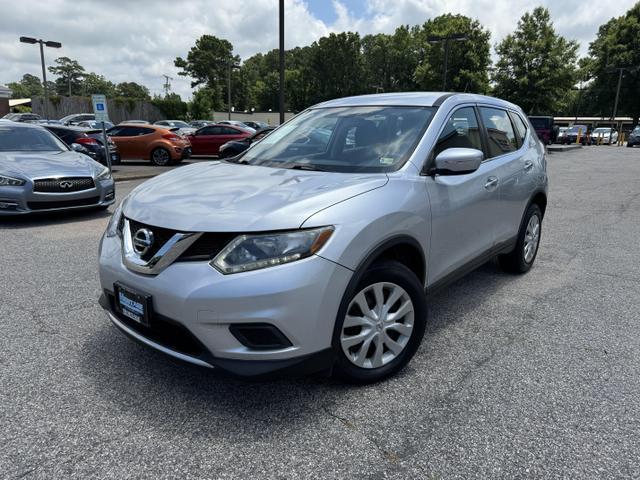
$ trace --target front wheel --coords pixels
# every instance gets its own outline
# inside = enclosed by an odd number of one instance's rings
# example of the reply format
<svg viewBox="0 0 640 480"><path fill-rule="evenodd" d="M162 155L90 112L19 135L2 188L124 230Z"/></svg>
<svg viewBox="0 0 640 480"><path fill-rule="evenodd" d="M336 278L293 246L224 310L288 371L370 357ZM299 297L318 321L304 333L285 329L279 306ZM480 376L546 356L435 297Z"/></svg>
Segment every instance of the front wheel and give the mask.
<svg viewBox="0 0 640 480"><path fill-rule="evenodd" d="M166 166L170 165L172 161L170 152L166 149L162 147L158 147L152 151L151 156L151 160L154 165L159 166Z"/></svg>
<svg viewBox="0 0 640 480"><path fill-rule="evenodd" d="M423 287L415 274L401 263L394 261L376 262L366 271L354 290L347 293L343 299L337 320L333 338L333 347L337 358L335 367L336 375L348 382L362 384L375 382L394 374L404 367L411 359L417 350L425 331L426 321L426 299Z"/></svg>
<svg viewBox="0 0 640 480"><path fill-rule="evenodd" d="M532 266L537 255L541 234L542 212L537 204L531 204L527 210L519 232L515 249L508 254L500 255L498 258L500 265L505 271L512 273L526 273Z"/></svg>

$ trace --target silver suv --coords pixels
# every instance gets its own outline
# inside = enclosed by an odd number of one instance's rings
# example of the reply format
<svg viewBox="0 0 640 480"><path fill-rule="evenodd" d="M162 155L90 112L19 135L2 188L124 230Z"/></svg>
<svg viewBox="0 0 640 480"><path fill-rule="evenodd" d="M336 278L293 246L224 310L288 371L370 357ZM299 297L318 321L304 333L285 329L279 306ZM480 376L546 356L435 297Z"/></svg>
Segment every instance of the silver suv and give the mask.
<svg viewBox="0 0 640 480"><path fill-rule="evenodd" d="M123 201L111 219L100 247L101 304L114 324L133 339L182 360L247 376L332 370L348 381L361 383L379 380L400 370L415 353L424 335L428 295L493 257L509 272L524 273L530 269L536 257L547 199L546 152L520 107L494 98L468 94L400 93L342 98L317 105L301 113L237 157L224 161L194 164L167 173L141 184Z"/></svg>

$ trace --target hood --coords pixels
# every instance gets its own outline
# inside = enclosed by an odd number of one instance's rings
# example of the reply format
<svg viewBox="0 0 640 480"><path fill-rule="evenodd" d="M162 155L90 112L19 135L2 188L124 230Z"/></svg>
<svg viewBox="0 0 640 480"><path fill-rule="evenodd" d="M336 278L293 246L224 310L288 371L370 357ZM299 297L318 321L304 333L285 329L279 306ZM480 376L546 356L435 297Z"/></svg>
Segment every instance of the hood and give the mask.
<svg viewBox="0 0 640 480"><path fill-rule="evenodd" d="M388 182L386 174L353 174L326 172L314 172L234 164L225 162L195 164L179 168L154 178L137 187L131 194L125 208L125 216L145 224L184 231L235 232L266 231L298 228L309 216L323 209L352 197L383 186Z"/></svg>
<svg viewBox="0 0 640 480"><path fill-rule="evenodd" d="M63 152L0 152L0 172L13 176L29 179L48 177L81 176L95 176L103 167L84 154L72 151Z"/></svg>

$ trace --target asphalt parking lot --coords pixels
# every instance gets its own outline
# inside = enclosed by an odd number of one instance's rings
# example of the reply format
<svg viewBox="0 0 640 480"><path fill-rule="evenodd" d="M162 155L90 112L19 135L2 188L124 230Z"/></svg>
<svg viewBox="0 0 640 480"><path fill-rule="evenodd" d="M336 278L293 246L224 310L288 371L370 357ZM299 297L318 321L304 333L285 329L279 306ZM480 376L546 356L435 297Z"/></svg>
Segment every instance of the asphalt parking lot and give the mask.
<svg viewBox="0 0 640 480"><path fill-rule="evenodd" d="M430 323L421 349L403 374L377 385L354 387L316 377L265 383L247 383L173 361L131 342L110 325L98 305L97 244L110 216L105 212L0 221L0 252L3 262L0 280L0 472L4 478L357 478L369 479L534 477L539 478L638 478L640 474L640 304L640 149L593 147L548 156L551 186L540 251L535 267L526 276L514 277L503 273L491 262L430 300ZM139 182L120 182L117 188L120 199Z"/></svg>

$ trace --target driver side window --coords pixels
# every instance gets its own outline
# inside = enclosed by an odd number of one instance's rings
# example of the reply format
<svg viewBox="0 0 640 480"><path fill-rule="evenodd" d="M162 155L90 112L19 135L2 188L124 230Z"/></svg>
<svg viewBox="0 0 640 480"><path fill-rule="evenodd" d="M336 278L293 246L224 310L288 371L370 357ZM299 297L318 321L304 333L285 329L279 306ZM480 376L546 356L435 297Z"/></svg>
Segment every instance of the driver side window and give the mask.
<svg viewBox="0 0 640 480"><path fill-rule="evenodd" d="M437 141L434 150L434 157L443 151L449 148L473 148L481 151L483 150L479 127L475 111L472 107L464 107L455 111L447 121L444 128Z"/></svg>

